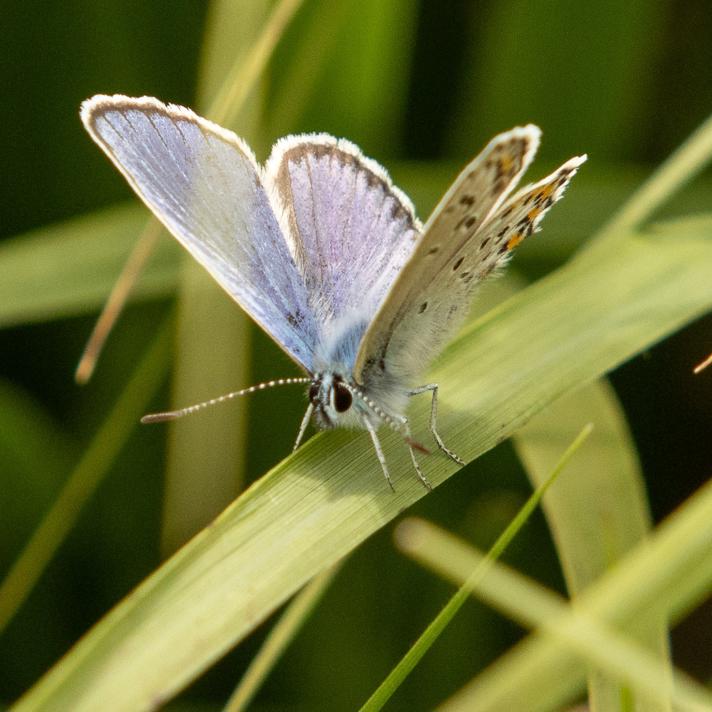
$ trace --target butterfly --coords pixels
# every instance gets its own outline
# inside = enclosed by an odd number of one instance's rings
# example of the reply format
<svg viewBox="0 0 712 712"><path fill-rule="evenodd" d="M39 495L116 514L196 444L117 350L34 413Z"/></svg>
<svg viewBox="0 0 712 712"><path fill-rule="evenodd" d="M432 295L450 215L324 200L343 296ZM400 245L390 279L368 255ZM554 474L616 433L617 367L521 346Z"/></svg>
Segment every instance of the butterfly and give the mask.
<svg viewBox="0 0 712 712"><path fill-rule="evenodd" d="M293 449L298 448L313 417L321 428L346 427L365 429L370 435L387 483L394 488L377 432L383 425L402 435L419 479L430 489L414 452L428 450L412 438L406 409L409 398L422 392L431 394L430 430L439 449L460 465L465 463L445 445L437 429L437 383L419 384L418 378L463 323L477 285L507 262L515 246L538 229L544 215L560 197L586 156L573 157L544 179L513 192L539 146L540 130L531 124L497 135L461 172L423 226L407 196L392 183L385 169L348 141L325 134L292 135L278 140L263 167L247 144L235 134L181 106L165 104L153 98L97 95L81 104L83 125L158 219L256 323L291 357L307 376L278 379L178 410L144 416L143 423L172 419L228 399L276 385L307 384L309 402Z"/></svg>

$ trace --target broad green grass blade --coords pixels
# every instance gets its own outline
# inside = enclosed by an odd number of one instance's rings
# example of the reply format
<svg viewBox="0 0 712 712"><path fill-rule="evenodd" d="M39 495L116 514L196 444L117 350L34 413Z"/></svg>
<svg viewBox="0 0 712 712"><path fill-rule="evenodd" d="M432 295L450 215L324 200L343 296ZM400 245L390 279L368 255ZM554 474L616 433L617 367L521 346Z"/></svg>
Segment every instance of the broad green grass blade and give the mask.
<svg viewBox="0 0 712 712"><path fill-rule="evenodd" d="M0 246L0 327L89 313L101 306L138 233L145 223L146 213L137 203L112 207L27 233L5 241ZM155 256L137 285L133 298L141 299L166 295L175 284L179 261L179 247L167 241L161 241Z"/></svg>
<svg viewBox="0 0 712 712"><path fill-rule="evenodd" d="M239 712L247 707L287 647L292 641L318 604L341 567L339 562L333 567L319 574L298 593L273 627L226 705L225 712Z"/></svg>
<svg viewBox="0 0 712 712"><path fill-rule="evenodd" d="M191 681L316 574L328 567L426 493L413 473L406 449L397 436L384 437L384 447L398 491L393 495L384 484L367 438L346 432L320 434L251 487L221 515L102 620L75 648L32 689L17 709L95 709L103 700L112 699L117 709L133 709L167 699ZM712 217L688 223L683 221L640 234L620 234L617 249L582 258L548 276L468 326L444 353L430 377L442 385L441 431L453 448L469 461L498 444L559 396L594 379L706 311L712 304ZM430 481L438 485L455 470L450 462L433 454L424 463ZM410 414L415 438L426 438L427 404L418 403Z"/></svg>
<svg viewBox="0 0 712 712"><path fill-rule="evenodd" d="M2 630L27 597L44 569L75 523L85 503L92 495L108 470L118 452L125 443L136 424L136 414L146 407L160 383L160 377L167 365L170 340L170 330L164 325L158 332L153 343L117 402L79 461L39 525L0 585L0 630Z"/></svg>
<svg viewBox="0 0 712 712"><path fill-rule="evenodd" d="M576 459L577 475L565 478L546 495L543 504L570 594L574 597L592 583L644 538L651 526L642 477L633 442L613 389L605 381L584 387L560 399L525 425L512 440L532 482L543 482L562 446L586 419L596 424L593 437ZM616 709L622 694L618 680L603 676L600 672L592 671L589 680L589 704L592 712ZM663 621L653 617L647 629L642 626L636 639L657 653L665 661L667 653L667 630ZM663 711L670 708L645 700L641 712Z"/></svg>
<svg viewBox="0 0 712 712"><path fill-rule="evenodd" d="M456 593L429 625L362 707L362 712L375 712L384 706L449 624L465 602L472 594L476 582L487 573L489 563L498 560L502 554L527 521L540 502L543 495L548 490L574 454L590 434L593 426L586 426L566 450L556 465L548 474L496 541L480 564L469 576ZM400 541L401 526L407 528L409 519L395 531L396 542Z"/></svg>
<svg viewBox="0 0 712 712"><path fill-rule="evenodd" d="M698 711L712 709L712 693L679 671L669 675L669 668L611 624L615 622L627 627L641 614L639 592L634 592L635 604L627 596L626 571L615 570L605 576L590 597L585 595L572 607L558 595L500 563L489 562L490 569L487 576L477 581L473 587L476 595L526 626L535 627L580 659L604 670L635 686L650 700L665 700L670 697L676 709ZM411 520L401 539L401 548L425 565L459 585L467 578L474 567L483 565L486 559L468 544L433 525L421 520ZM704 562L709 575L712 568L712 557L701 535L712 535L712 525L709 520L701 528L692 544L665 573L647 568L645 578L638 580L638 590L644 589L643 599L653 599L656 594L663 597L657 601L646 601L660 609L669 599L663 603L664 592L670 592L671 576L694 572L692 567ZM553 699L548 688L540 685L539 699L534 695L521 705L506 703L494 709L555 709L566 700ZM453 710L482 709L482 696L467 689L443 705L442 709ZM712 513L712 486L689 515L699 525L701 512ZM644 561L649 551L640 548L624 564ZM665 534L670 534L669 530L652 542L665 548ZM684 594L674 591L676 606L684 602ZM688 520L677 525L687 529ZM627 615L622 619L621 612L625 608Z"/></svg>

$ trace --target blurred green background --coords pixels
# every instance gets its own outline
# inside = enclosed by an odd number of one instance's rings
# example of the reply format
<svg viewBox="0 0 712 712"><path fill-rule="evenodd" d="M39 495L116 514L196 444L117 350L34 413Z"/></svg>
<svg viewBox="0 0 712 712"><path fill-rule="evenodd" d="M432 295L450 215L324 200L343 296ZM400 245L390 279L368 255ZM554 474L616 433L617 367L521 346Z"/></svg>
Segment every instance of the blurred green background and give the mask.
<svg viewBox="0 0 712 712"><path fill-rule="evenodd" d="M567 2L358 0L305 0L248 107L232 128L250 138L261 160L279 135L303 131L324 131L349 138L386 167L412 197L423 219L459 168L495 133L528 121L541 125L545 136L533 179L573 154L588 152L589 160L540 236L519 251L513 270L532 279L558 266L712 110L712 9L706 1ZM189 1L43 3L3 3L1 138L4 177L0 234L9 247L14 236L123 202L142 215L126 184L84 133L78 118L79 102L95 93L145 94L192 106L205 99L206 86L199 83L205 32L215 8ZM87 387L75 386L72 374L101 302L99 295L5 319L0 337L0 571L7 571L112 405L171 303L168 285L175 282L176 252L167 248L158 261L174 277L158 279L128 308L109 342L95 377ZM162 561L165 428L137 428L30 597L0 638L0 702L10 702L24 691L97 620ZM393 551L389 526L354 554L257 699L256 708L316 707L350 710L364 700L441 605L450 588ZM710 373L694 377L691 369L712 350L712 320L708 316L618 369L610 376L626 412L642 464L654 519L658 521L709 477L712 410ZM510 446L506 443L469 466L414 509L486 547L528 496L529 485ZM456 689L522 634L515 625L473 602L395 698L403 709L428 709ZM246 476L249 482L288 453L305 404L299 393L275 391L250 400ZM176 709L214 709L224 701L264 635L265 626L173 702ZM505 558L546 584L562 589L561 572L542 516L536 516ZM675 662L705 680L711 676L712 606L699 608L672 636ZM292 364L256 329L251 328L249 382L296 374ZM708 172L660 214L669 216L710 209L712 181ZM260 26L270 3L234 2L232 12L247 28ZM222 40L227 63L245 50L240 38ZM64 274L78 255L59 251L53 257ZM151 406L162 409L171 399L166 386ZM124 253L114 257L117 274Z"/></svg>

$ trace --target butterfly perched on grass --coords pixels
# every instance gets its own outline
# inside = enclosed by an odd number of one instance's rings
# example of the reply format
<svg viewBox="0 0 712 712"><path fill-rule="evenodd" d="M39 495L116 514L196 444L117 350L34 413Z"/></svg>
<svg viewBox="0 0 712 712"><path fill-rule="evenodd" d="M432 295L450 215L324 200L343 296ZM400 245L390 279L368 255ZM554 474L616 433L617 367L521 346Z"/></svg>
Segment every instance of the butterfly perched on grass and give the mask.
<svg viewBox="0 0 712 712"><path fill-rule="evenodd" d="M476 287L507 260L515 246L538 229L543 216L560 197L586 156L572 158L543 180L513 192L538 149L540 130L531 124L497 135L462 171L423 226L407 196L392 184L385 170L348 141L323 134L291 135L277 141L265 166L260 166L248 145L233 133L180 106L163 104L156 99L98 95L83 103L81 113L85 127L160 221L225 290L301 368L306 376L278 379L175 411L145 416L144 423L173 419L237 396L278 385L307 384L309 403L295 442L298 447L313 416L320 427L353 427L368 430L387 482L393 487L377 431L383 425L402 435L420 480L430 488L414 452L428 450L413 440L405 412L411 395L431 393L430 430L439 448L456 463L465 463L444 444L437 430L437 384L420 382L421 375L464 321Z"/></svg>

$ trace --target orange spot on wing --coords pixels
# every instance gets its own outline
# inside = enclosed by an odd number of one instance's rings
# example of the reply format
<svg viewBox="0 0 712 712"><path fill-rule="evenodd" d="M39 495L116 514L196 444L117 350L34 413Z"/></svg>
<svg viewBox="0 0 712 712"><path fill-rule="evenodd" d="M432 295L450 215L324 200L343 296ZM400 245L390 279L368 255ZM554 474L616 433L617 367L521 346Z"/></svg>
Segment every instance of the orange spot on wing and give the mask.
<svg viewBox="0 0 712 712"><path fill-rule="evenodd" d="M523 241L525 235L521 233L515 233L509 239L506 245L508 251L510 251Z"/></svg>
<svg viewBox="0 0 712 712"><path fill-rule="evenodd" d="M540 210L538 208L534 208L528 212L527 215L527 219L531 222L533 222L535 218L539 215Z"/></svg>

